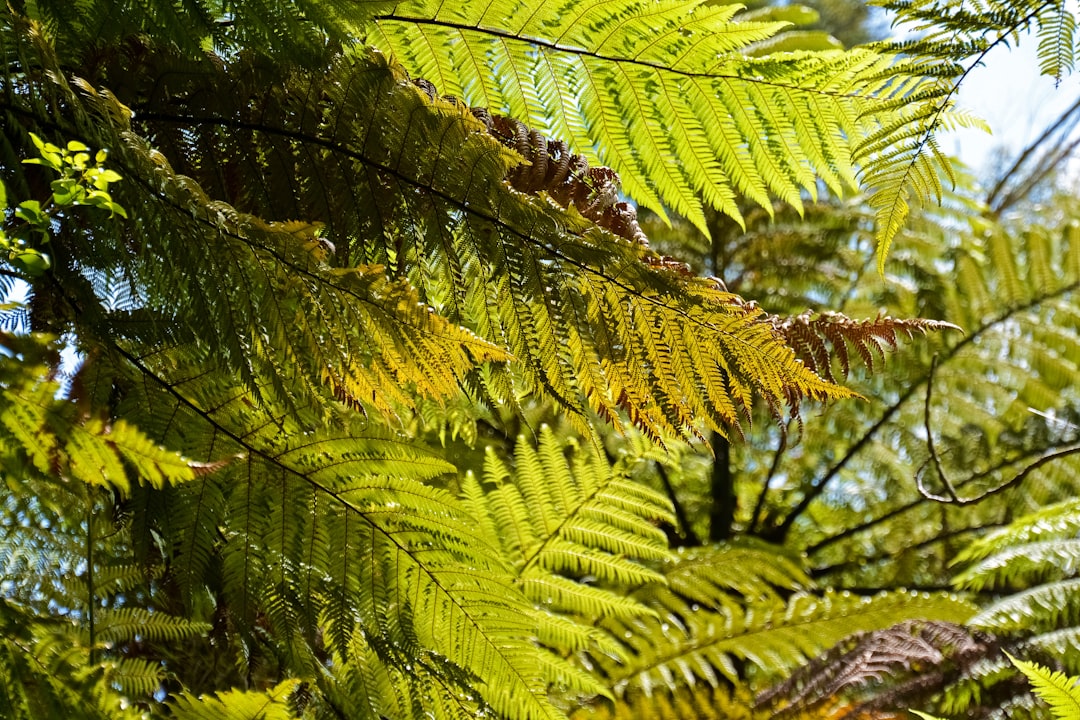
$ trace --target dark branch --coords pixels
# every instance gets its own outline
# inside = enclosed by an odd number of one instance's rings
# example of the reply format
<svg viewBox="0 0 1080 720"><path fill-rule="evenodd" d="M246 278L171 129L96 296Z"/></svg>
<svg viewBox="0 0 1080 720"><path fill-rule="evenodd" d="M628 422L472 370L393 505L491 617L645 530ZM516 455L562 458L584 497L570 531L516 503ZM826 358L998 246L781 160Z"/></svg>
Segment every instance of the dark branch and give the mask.
<svg viewBox="0 0 1080 720"><path fill-rule="evenodd" d="M862 524L848 528L838 533L807 547L806 552L811 555L815 554L829 546L857 534L871 529L900 515L924 504L931 501L920 495L916 499L892 509L885 513ZM977 482L1010 466L1037 456L1047 450L1071 446L1073 442L1030 451L1022 455L1004 460L985 470L975 474L957 483L957 488L962 488L973 482Z"/></svg>
<svg viewBox="0 0 1080 720"><path fill-rule="evenodd" d="M896 550L865 557L850 558L836 564L812 568L810 574L813 578L818 579L833 573L869 564L896 560L896 558L905 553L925 548L944 541L989 529L1001 527L1006 524L996 522L987 524L956 529L943 533L938 533L931 537ZM878 588L879 593L882 588Z"/></svg>
<svg viewBox="0 0 1080 720"><path fill-rule="evenodd" d="M1076 143L1071 143L1063 152L1060 148L1048 152L1031 176L1020 183L1016 189L1005 193L1005 189L1010 182L1019 175L1025 163L1061 129L1067 126L1074 127L1080 119L1080 98L1074 104L1060 115L1057 120L1048 126L1043 133L1024 149L1009 168L1002 173L999 179L987 195L986 204L997 215L1022 198L1066 156L1066 152L1075 147ZM1045 158L1056 156L1055 161L1047 168Z"/></svg>
<svg viewBox="0 0 1080 720"><path fill-rule="evenodd" d="M779 445L775 452L768 472L763 482L762 487L755 504L748 527L749 534L753 535L757 530L766 501L771 481L775 475L786 452L788 434L786 430L781 433Z"/></svg>
<svg viewBox="0 0 1080 720"><path fill-rule="evenodd" d="M678 499L676 491L671 481L667 470L663 463L656 463L657 472L664 486L669 499L672 504L679 526L681 537L677 538L682 546L701 546L701 541L694 532L685 509Z"/></svg>

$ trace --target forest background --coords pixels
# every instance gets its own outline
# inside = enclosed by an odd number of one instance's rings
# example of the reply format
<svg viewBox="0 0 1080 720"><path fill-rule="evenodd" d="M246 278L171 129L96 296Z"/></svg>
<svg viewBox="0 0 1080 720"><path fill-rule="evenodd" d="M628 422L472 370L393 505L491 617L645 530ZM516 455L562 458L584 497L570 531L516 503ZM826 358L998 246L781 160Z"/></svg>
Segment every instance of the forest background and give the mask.
<svg viewBox="0 0 1080 720"><path fill-rule="evenodd" d="M254 2L11 2L3 14L3 234L0 238L0 468L7 488L0 525L0 715L7 717L730 717L903 715L910 708L963 717L1047 715L1009 657L1080 673L1080 507L1077 494L1080 237L1074 183L1062 170L1075 149L1076 105L991 177L974 178L940 150L939 132L980 122L952 104L957 89L993 47L1035 43L1042 73L1074 85L1075 18L1065 3L893 3L888 9L917 30L904 44L886 43L861 3L742 7L721 2Z"/></svg>

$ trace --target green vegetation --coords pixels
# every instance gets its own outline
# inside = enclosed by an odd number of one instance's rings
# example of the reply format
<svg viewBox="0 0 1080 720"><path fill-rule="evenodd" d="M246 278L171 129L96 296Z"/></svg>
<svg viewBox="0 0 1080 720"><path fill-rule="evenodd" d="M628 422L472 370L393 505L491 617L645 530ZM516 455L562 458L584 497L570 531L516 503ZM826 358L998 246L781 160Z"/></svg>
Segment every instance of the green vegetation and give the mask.
<svg viewBox="0 0 1080 720"><path fill-rule="evenodd" d="M852 2L746 8L725 2L503 0L499 2L40 0L11 3L0 15L2 143L0 147L0 473L7 488L0 521L0 717L497 718L842 716L914 708L947 716L1047 712L1008 663L1006 650L1060 714L1080 663L1077 526L1080 214L1060 168L1067 145L1050 131L987 192L939 149L938 132L979 122L951 105L957 86L990 49L1033 29L1045 74L1062 78L1075 66L1075 21L1062 3L896 3L891 9L922 32L914 41L842 47L828 23L867 12ZM874 29L854 27L843 38L866 40Z"/></svg>

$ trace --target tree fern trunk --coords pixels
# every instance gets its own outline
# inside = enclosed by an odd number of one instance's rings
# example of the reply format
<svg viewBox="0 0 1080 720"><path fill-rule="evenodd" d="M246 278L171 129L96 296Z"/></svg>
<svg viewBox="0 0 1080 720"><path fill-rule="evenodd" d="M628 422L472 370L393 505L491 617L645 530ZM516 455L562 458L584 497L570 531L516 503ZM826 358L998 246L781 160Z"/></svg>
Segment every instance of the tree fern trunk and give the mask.
<svg viewBox="0 0 1080 720"><path fill-rule="evenodd" d="M734 488L734 478L730 464L730 443L723 435L713 432L711 441L714 457L711 479L711 498L709 539L713 542L725 540L731 537L737 501Z"/></svg>

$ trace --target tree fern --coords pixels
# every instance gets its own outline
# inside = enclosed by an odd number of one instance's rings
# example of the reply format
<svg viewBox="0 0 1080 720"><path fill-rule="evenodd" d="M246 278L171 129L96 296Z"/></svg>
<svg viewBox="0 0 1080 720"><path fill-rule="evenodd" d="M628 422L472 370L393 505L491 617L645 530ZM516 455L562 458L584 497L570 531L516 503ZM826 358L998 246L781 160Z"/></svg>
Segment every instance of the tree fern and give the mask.
<svg viewBox="0 0 1080 720"><path fill-rule="evenodd" d="M802 53L756 59L740 53L773 36L784 24L742 20L735 4L674 3L653 7L632 0L613 8L601 4L567 7L540 0L526 3L480 3L458 7L416 1L375 16L369 39L400 56L412 72L431 79L442 91L529 121L587 153L599 149L590 159L609 165L623 177L627 193L658 213L668 206L705 231L699 195L710 205L742 221L736 198L742 195L770 208L767 192L801 208L801 191L816 196L815 174L836 194L856 186L854 158L870 163L864 179L869 186L888 185L922 129L922 116L897 109L911 93L929 100L939 92L908 74L905 65L871 51ZM940 156L923 170L922 153L914 152L920 164L918 191L923 194L947 165ZM857 153L850 143L859 136L869 136ZM899 223L882 231L893 237Z"/></svg>
<svg viewBox="0 0 1080 720"><path fill-rule="evenodd" d="M256 712L323 716L559 718L570 700L666 683L685 656L694 682L739 676L737 660L769 673L817 649L860 616L870 627L914 612L963 613L956 600L896 594L872 600L813 590L793 557L737 580L698 562L660 573L672 508L662 496L629 481L643 463L603 463L580 451L571 461L545 432L536 450L519 441L513 460L492 451L484 478L458 481L456 459L409 435L425 409L476 400L495 414L549 401L599 450L596 418L620 430L633 424L654 441L738 430L759 410L797 415L801 402L853 396L801 362L776 318L649 247L609 168L584 166L573 150L624 162L628 187L701 222L695 191L733 213L735 192L765 203L772 192L794 205L816 192L816 175L835 193L853 184L852 137L869 134L867 173L913 141L896 107L923 86L912 65L869 50L750 58L779 26L742 18L725 5L659 5L660 43L641 4L585 5L559 16L555 5L522 5L539 25L500 34L465 8L318 2L14 3L0 16L3 183L11 198L38 205L67 186L45 167L22 163L47 146L104 149L117 206L51 208L37 221L14 209L3 231L41 227L36 267L5 244L0 289L29 297L2 308L0 467L9 490L0 559L17 577L2 589L15 640L4 646L14 706L38 701L30 714L63 714L84 694L90 716L144 707L188 715ZM479 69L475 81L505 100L475 110L451 99L450 73L479 58L473 36L497 40L508 72L541 58L556 69L532 89L504 88ZM457 11L474 24L420 73L351 40L444 32ZM841 320L827 353L852 342L856 355L920 325L885 319L869 330ZM61 335L82 366L68 384L55 382L60 362L32 333ZM522 99L534 91L544 104L570 89L580 92L579 114L536 115ZM574 36L595 21L610 38Z"/></svg>
<svg viewBox="0 0 1080 720"><path fill-rule="evenodd" d="M617 694L676 692L681 687L703 684L716 686L724 680L741 682L741 665L752 666L754 677L767 677L787 669L837 642L857 628L879 628L913 615L959 620L970 616L974 608L956 597L899 592L863 597L829 591L815 592L796 563L782 561L778 566L768 548L720 548L695 552L666 568L667 585L651 584L635 594L658 614L607 625L627 647L627 659L621 662L601 656L592 658Z"/></svg>

